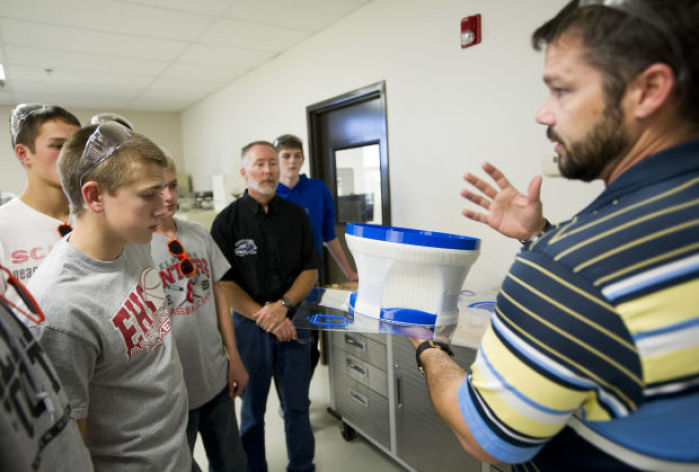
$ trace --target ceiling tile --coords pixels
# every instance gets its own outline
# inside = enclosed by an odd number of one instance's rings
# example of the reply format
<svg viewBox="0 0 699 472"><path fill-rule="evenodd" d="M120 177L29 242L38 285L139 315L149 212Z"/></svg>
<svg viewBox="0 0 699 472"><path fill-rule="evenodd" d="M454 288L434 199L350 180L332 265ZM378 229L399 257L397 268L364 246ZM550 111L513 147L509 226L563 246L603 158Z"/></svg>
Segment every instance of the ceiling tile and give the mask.
<svg viewBox="0 0 699 472"><path fill-rule="evenodd" d="M162 89L158 90L148 89L139 94L138 100L145 99L161 100L174 99L185 102L192 102L201 98L209 94L207 91L190 89L176 95L174 95L168 90Z"/></svg>
<svg viewBox="0 0 699 472"><path fill-rule="evenodd" d="M38 102L58 104L67 108L120 108L131 101L136 94L132 91L126 90L119 90L107 87L89 87L66 84L56 84L49 89L43 82L31 82L25 81L13 87L13 92L15 103L28 102Z"/></svg>
<svg viewBox="0 0 699 472"><path fill-rule="evenodd" d="M46 87L51 88L56 84L65 84L84 85L88 86L95 85L127 89L142 88L147 86L154 81L153 77L85 71L77 71L62 69L54 70L48 73L42 67L12 66L11 73L8 77L14 83L26 81L39 81L45 83Z"/></svg>
<svg viewBox="0 0 699 472"><path fill-rule="evenodd" d="M108 111L115 110L122 110L126 104L130 102L130 98L118 98L106 97L102 95L83 95L77 96L71 99L70 103L66 103L64 94L55 94L53 95L48 95L44 98L40 98L38 101L45 103L58 104L70 110L74 108L92 109ZM19 104L27 100L26 98L18 101ZM37 97L37 94L32 94L28 97ZM83 125L89 124L84 122Z"/></svg>
<svg viewBox="0 0 699 472"><path fill-rule="evenodd" d="M258 65L274 56L272 52L255 51L246 49L216 46L210 46L198 44L194 44L181 55L178 60L185 63L213 65L226 64L246 68Z"/></svg>
<svg viewBox="0 0 699 472"><path fill-rule="evenodd" d="M149 59L125 58L92 53L80 53L33 48L11 45L7 45L5 49L6 55L6 64L11 71L13 65L39 66L52 69L57 71L63 69L75 71L87 71L129 74L147 76L156 76L168 66L168 62Z"/></svg>
<svg viewBox="0 0 699 472"><path fill-rule="evenodd" d="M197 80L204 77L213 81L217 81L219 84L229 82L246 72L246 68L231 66L220 66L220 67L195 64L189 64L176 62L160 75L161 78L166 78L190 80Z"/></svg>
<svg viewBox="0 0 699 472"><path fill-rule="evenodd" d="M228 8L232 2L231 0L197 0L195 3L190 0L117 0L119 2L146 5L170 10L190 12L208 15L218 17Z"/></svg>
<svg viewBox="0 0 699 472"><path fill-rule="evenodd" d="M224 17L253 21L287 27L306 29L317 31L336 21L356 9L362 6L363 2L352 0L268 0L264 1L254 0L238 0L224 13Z"/></svg>
<svg viewBox="0 0 699 472"><path fill-rule="evenodd" d="M155 98L141 98L136 101L128 103L121 108L124 109L138 111L165 112L177 112L187 108L192 105L195 101L185 100L170 97L161 99Z"/></svg>
<svg viewBox="0 0 699 472"><path fill-rule="evenodd" d="M0 22L3 43L9 45L16 45L51 49L52 50L100 54L106 56L149 58L159 60L166 60L173 59L186 49L188 43L180 41L162 40L83 30L74 28L46 25L39 27L36 23L2 18Z"/></svg>
<svg viewBox="0 0 699 472"><path fill-rule="evenodd" d="M279 52L287 49L301 40L311 35L312 31L255 23L226 19L219 19L198 39L199 43L210 45L226 46L253 50Z"/></svg>
<svg viewBox="0 0 699 472"><path fill-rule="evenodd" d="M15 93L20 94L31 93L44 94L48 93L60 96L67 94L79 94L79 96L103 96L109 98L130 98L136 94L133 89L125 88L119 88L98 84L94 84L87 88L84 84L56 83L48 87L45 81L27 80L23 80L13 85L12 89Z"/></svg>
<svg viewBox="0 0 699 472"><path fill-rule="evenodd" d="M197 80L190 80L178 78L172 78L162 77L157 79L147 87L146 91L153 92L176 92L185 96L199 96L210 93L222 87L227 84L228 80L214 80L200 76Z"/></svg>
<svg viewBox="0 0 699 472"><path fill-rule="evenodd" d="M9 2L0 2L0 17L29 21L41 24L38 28L48 25L63 26L88 30L163 39L184 40L195 40L209 25L214 17L194 13L180 12L162 8L158 8L123 2L116 2L108 0L70 0L56 1L34 0L24 0Z"/></svg>
<svg viewBox="0 0 699 472"><path fill-rule="evenodd" d="M167 109L172 110L180 110L192 105L210 94L210 92L204 91L189 90L181 91L175 94L168 90L147 90L143 92L135 99L130 102L126 107L130 109L148 109L152 107L158 107L159 110Z"/></svg>

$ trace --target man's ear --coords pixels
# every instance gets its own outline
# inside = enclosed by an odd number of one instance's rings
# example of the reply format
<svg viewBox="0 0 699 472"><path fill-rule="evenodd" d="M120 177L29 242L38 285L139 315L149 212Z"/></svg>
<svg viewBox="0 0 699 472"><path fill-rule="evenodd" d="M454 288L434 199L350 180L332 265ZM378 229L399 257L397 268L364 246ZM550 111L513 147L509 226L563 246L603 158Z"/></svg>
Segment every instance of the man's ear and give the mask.
<svg viewBox="0 0 699 472"><path fill-rule="evenodd" d="M632 97L635 116L640 119L644 119L650 117L670 101L673 88L676 83L674 73L672 69L669 65L662 63L656 63L651 65L643 71L631 85Z"/></svg>
<svg viewBox="0 0 699 472"><path fill-rule="evenodd" d="M246 174L245 167L241 167L240 170L240 174L245 181L246 179Z"/></svg>
<svg viewBox="0 0 699 472"><path fill-rule="evenodd" d="M104 209L104 202L102 196L102 190L97 182L93 181L88 181L81 187L81 192L85 208L90 210L94 213L101 213Z"/></svg>
<svg viewBox="0 0 699 472"><path fill-rule="evenodd" d="M14 150L17 157L23 167L27 168L31 165L29 154L29 150L27 146L23 144L16 144Z"/></svg>

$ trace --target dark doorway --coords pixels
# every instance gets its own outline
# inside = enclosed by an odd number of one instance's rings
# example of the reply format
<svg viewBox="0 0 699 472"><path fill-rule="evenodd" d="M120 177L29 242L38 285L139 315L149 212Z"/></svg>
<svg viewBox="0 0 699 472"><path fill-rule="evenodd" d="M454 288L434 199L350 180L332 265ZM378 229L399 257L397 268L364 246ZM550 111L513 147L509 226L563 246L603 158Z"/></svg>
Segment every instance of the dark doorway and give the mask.
<svg viewBox="0 0 699 472"><path fill-rule="evenodd" d="M368 223L390 225L391 221L388 160L385 83L383 81L307 107L309 133L310 175L325 181L336 203L336 233L339 241L355 270L354 264L345 242L345 223ZM321 283L325 285L345 282L344 276L325 248Z"/></svg>

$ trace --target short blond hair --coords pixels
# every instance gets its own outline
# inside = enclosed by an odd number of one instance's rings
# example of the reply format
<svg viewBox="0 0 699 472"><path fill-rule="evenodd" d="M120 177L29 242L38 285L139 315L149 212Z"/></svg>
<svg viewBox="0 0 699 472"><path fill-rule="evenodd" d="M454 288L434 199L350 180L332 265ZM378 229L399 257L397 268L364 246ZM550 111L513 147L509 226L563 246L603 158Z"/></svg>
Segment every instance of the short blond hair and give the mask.
<svg viewBox="0 0 699 472"><path fill-rule="evenodd" d="M164 153L164 154L166 161L165 169L175 174L177 173L177 168L174 160L168 154Z"/></svg>
<svg viewBox="0 0 699 472"><path fill-rule="evenodd" d="M80 215L85 209L81 189L81 182L95 181L112 196L118 188L133 182L139 178L142 165L149 162L155 163L163 168L167 167L167 159L159 147L142 134L132 133L131 139L120 147L108 158L91 170L92 162L81 158L89 138L99 125L90 125L82 128L75 133L71 137L64 145L59 155L58 164L59 175L63 189L70 203L71 212L76 215Z"/></svg>

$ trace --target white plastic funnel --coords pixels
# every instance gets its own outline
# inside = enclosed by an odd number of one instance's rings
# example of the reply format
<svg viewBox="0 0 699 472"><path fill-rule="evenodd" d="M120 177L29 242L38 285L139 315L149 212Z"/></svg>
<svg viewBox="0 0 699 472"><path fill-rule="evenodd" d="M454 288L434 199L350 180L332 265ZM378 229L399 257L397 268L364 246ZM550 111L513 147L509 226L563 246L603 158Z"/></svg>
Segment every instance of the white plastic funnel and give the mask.
<svg viewBox="0 0 699 472"><path fill-rule="evenodd" d="M382 320L402 323L431 324L442 326L456 325L458 318L458 296L468 271L479 255L480 239L443 233L395 227L364 224L346 224L346 240L356 262L359 279L358 289L354 309L359 314Z"/></svg>

